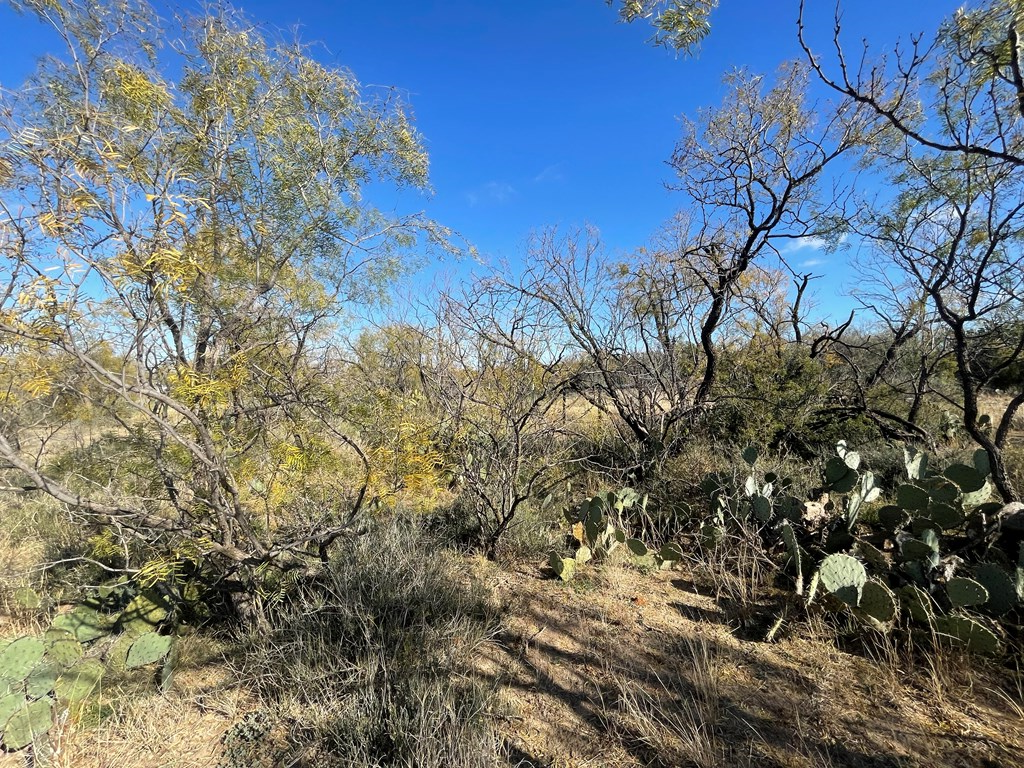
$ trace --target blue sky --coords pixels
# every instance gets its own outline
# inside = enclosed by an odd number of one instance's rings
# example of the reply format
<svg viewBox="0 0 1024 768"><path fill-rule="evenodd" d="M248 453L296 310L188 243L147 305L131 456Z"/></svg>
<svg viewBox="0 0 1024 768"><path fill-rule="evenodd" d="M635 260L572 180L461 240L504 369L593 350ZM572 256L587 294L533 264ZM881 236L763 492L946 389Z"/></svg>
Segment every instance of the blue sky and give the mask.
<svg viewBox="0 0 1024 768"><path fill-rule="evenodd" d="M679 133L678 117L722 102L722 74L738 67L767 73L800 54L796 39L797 0L722 0L712 19L713 30L698 58L684 59L645 44L647 27L622 25L603 0L391 0L384 2L340 0L241 0L235 4L272 30L288 30L298 25L302 40L321 43L313 50L318 59L350 68L364 85L397 87L405 94L430 152L434 197L413 202L441 222L459 231L490 261L519 261L528 232L548 225L596 224L611 250L628 250L644 243L682 202L664 187L672 178L666 163ZM929 32L960 3L941 0L845 0L844 40L855 49L865 35L879 54L913 33ZM17 16L4 4L0 11L6 51L0 62L0 85L14 88L29 71L36 56L57 45L32 18ZM842 263L850 254L827 257L807 247L804 260L827 276L819 287L823 308L848 279ZM812 41L824 52L831 38L832 0L808 0Z"/></svg>

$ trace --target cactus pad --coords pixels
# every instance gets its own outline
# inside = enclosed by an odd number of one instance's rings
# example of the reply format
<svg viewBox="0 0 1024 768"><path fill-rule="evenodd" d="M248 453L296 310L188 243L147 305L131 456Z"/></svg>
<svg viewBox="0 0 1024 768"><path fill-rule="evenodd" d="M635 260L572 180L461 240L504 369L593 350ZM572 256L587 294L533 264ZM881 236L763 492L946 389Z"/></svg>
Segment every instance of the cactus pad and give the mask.
<svg viewBox="0 0 1024 768"><path fill-rule="evenodd" d="M62 674L58 679L54 689L57 696L61 701L76 702L81 701L88 697L99 688L105 669L103 664L95 659L87 659L80 662Z"/></svg>
<svg viewBox="0 0 1024 768"><path fill-rule="evenodd" d="M60 666L49 660L44 660L33 669L26 679L26 691L29 697L35 699L45 696L53 691L56 681L60 674L61 670Z"/></svg>
<svg viewBox="0 0 1024 768"><path fill-rule="evenodd" d="M890 561L884 552L873 545L866 541L860 540L855 544L855 552L869 565L878 570L884 571L890 569Z"/></svg>
<svg viewBox="0 0 1024 768"><path fill-rule="evenodd" d="M109 616L84 606L80 606L69 612L56 617L52 623L53 628L66 630L72 633L77 641L85 643L95 640L110 633L116 621L116 617Z"/></svg>
<svg viewBox="0 0 1024 768"><path fill-rule="evenodd" d="M636 557L645 557L649 552L647 546L641 541L639 539L631 538L626 541L626 546L632 555Z"/></svg>
<svg viewBox="0 0 1024 768"><path fill-rule="evenodd" d="M152 589L135 596L125 608L118 620L124 632L137 636L153 630L167 617L169 612L163 600Z"/></svg>
<svg viewBox="0 0 1024 768"><path fill-rule="evenodd" d="M947 478L957 485L964 494L981 490L985 483L985 479L983 475L979 473L975 467L964 464L955 464L948 467L943 474Z"/></svg>
<svg viewBox="0 0 1024 768"><path fill-rule="evenodd" d="M754 495L751 500L752 511L756 520L763 523L767 522L771 519L772 513L772 505L771 501L768 497L761 495Z"/></svg>
<svg viewBox="0 0 1024 768"><path fill-rule="evenodd" d="M848 493L856 487L859 477L856 469L851 467L842 459L838 457L833 457L826 463L825 472L825 480L830 489L838 493Z"/></svg>
<svg viewBox="0 0 1024 768"><path fill-rule="evenodd" d="M928 459L928 455L921 451L912 447L904 447L904 462L909 480L919 480L925 477L927 473Z"/></svg>
<svg viewBox="0 0 1024 768"><path fill-rule="evenodd" d="M864 566L856 558L843 554L832 554L825 558L820 565L821 583L830 592L851 607L856 607L861 599L862 591L867 580L867 576Z"/></svg>
<svg viewBox="0 0 1024 768"><path fill-rule="evenodd" d="M952 604L956 607L967 607L983 605L987 602L989 597L988 592L980 583L972 579L963 577L954 577L947 582L946 590Z"/></svg>
<svg viewBox="0 0 1024 768"><path fill-rule="evenodd" d="M781 527L782 538L786 546L789 557L789 564L792 565L796 574L802 573L802 561L800 547L793 529L792 525L786 522Z"/></svg>
<svg viewBox="0 0 1024 768"><path fill-rule="evenodd" d="M900 597L914 621L924 624L930 625L934 619L934 613L931 597L925 592L915 585L906 585L899 590Z"/></svg>
<svg viewBox="0 0 1024 768"><path fill-rule="evenodd" d="M957 528L962 525L965 519L962 511L953 505L942 502L932 502L929 506L927 512L927 517L935 522L941 530L947 530Z"/></svg>
<svg viewBox="0 0 1024 768"><path fill-rule="evenodd" d="M73 665L83 654L83 649L81 645L69 635L66 639L62 638L48 641L46 645L46 658L63 668L67 668Z"/></svg>
<svg viewBox="0 0 1024 768"><path fill-rule="evenodd" d="M567 582L571 579L575 572L577 561L573 558L563 558L556 553L552 553L549 559L549 565L560 579ZM127 665L128 654L126 654L125 664Z"/></svg>
<svg viewBox="0 0 1024 768"><path fill-rule="evenodd" d="M879 521L888 531L895 531L903 527L909 523L911 519L910 514L900 507L893 505L887 505L879 509L877 513Z"/></svg>
<svg viewBox="0 0 1024 768"><path fill-rule="evenodd" d="M0 680L17 683L25 680L43 657L45 647L42 641L33 637L21 637L11 643L0 654Z"/></svg>
<svg viewBox="0 0 1024 768"><path fill-rule="evenodd" d="M700 532L702 545L706 547L714 547L718 545L725 539L726 531L722 526L713 524L706 524L701 527Z"/></svg>
<svg viewBox="0 0 1024 768"><path fill-rule="evenodd" d="M919 539L910 537L903 540L900 544L900 551L901 559L905 561L923 561L930 560L936 552L935 548L928 543Z"/></svg>
<svg viewBox="0 0 1024 768"><path fill-rule="evenodd" d="M927 492L932 502L939 503L956 503L961 496L961 489L954 483L944 477L931 477L923 481L923 487L927 489Z"/></svg>
<svg viewBox="0 0 1024 768"><path fill-rule="evenodd" d="M987 610L1000 615L1009 611L1017 604L1018 598L1015 586L1009 574L999 565L992 563L982 563L974 568L974 579L987 590L989 598L985 606Z"/></svg>
<svg viewBox="0 0 1024 768"><path fill-rule="evenodd" d="M992 487L986 478L983 486L979 490L963 494L962 502L962 506L967 509L972 509L986 503L992 495Z"/></svg>
<svg viewBox="0 0 1024 768"><path fill-rule="evenodd" d="M898 608L895 597L888 587L880 582L870 578L863 587L859 610L885 628L896 619Z"/></svg>
<svg viewBox="0 0 1024 768"><path fill-rule="evenodd" d="M974 468L982 477L986 477L990 474L991 470L990 458L986 450L979 448L973 453L972 460Z"/></svg>
<svg viewBox="0 0 1024 768"><path fill-rule="evenodd" d="M901 484L897 490L897 505L905 510L918 511L922 511L926 509L929 503L929 496L928 492L917 486L910 484Z"/></svg>
<svg viewBox="0 0 1024 768"><path fill-rule="evenodd" d="M0 697L0 733L2 730L3 726L15 712L27 706L28 702L23 693L10 693Z"/></svg>
<svg viewBox="0 0 1024 768"><path fill-rule="evenodd" d="M937 618L935 622L936 631L941 635L952 640L957 645L977 653L994 656L999 653L1001 644L997 636L989 629L974 619L962 616L952 615Z"/></svg>
<svg viewBox="0 0 1024 768"><path fill-rule="evenodd" d="M676 542L668 542L663 546L659 552L659 557L665 562L669 562L673 563L678 562L682 559L683 555L681 547Z"/></svg>
<svg viewBox="0 0 1024 768"><path fill-rule="evenodd" d="M42 698L27 704L16 711L5 724L3 730L3 742L5 747L12 750L19 750L29 745L37 738L46 734L52 725L52 699Z"/></svg>
<svg viewBox="0 0 1024 768"><path fill-rule="evenodd" d="M13 597L16 603L21 607L28 610L38 610L42 605L42 600L38 592L30 587L22 587L14 590Z"/></svg>

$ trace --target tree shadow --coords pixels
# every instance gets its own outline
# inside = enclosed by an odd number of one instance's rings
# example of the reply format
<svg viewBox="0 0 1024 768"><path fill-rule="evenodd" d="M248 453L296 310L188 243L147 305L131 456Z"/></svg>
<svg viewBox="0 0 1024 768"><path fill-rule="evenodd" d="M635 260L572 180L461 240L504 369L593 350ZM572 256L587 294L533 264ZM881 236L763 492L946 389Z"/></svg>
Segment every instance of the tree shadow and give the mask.
<svg viewBox="0 0 1024 768"><path fill-rule="evenodd" d="M858 680L852 658L832 648L816 659L810 644L786 651L768 644L746 642L727 631L720 611L670 600L665 603L676 616L676 631L606 621L604 625L582 622L576 600L586 599L553 582L529 584L530 599L491 649L489 671L480 673L490 686L510 690L543 714L507 737L510 765L549 766L561 755L567 765L612 765L736 767L847 766L854 768L905 768L928 765L1013 765L1018 758L1009 743L995 743L981 734L950 734L907 716L892 702L872 702L871 691ZM540 736L524 733L529 729L543 731ZM857 670L870 663L859 658Z"/></svg>

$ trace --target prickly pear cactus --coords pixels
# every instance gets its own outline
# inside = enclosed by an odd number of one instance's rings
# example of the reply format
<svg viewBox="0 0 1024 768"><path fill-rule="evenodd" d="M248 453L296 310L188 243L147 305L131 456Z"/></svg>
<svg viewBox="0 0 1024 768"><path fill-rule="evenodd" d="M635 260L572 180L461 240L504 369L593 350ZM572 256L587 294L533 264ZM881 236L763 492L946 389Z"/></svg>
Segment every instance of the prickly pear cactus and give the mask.
<svg viewBox="0 0 1024 768"><path fill-rule="evenodd" d="M928 594L915 585L909 584L904 586L898 591L903 604L907 609L913 620L929 627L934 620L935 616L932 600Z"/></svg>
<svg viewBox="0 0 1024 768"><path fill-rule="evenodd" d="M165 658L171 648L175 637L168 635L161 635L155 632L150 632L138 636L129 649L126 664L127 669L134 669L161 661Z"/></svg>
<svg viewBox="0 0 1024 768"><path fill-rule="evenodd" d="M83 654L83 648L71 635L64 637L56 637L44 638L46 641L45 656L63 668L71 667Z"/></svg>
<svg viewBox="0 0 1024 768"><path fill-rule="evenodd" d="M662 567L670 566L682 560L683 554L681 547L676 542L667 542L660 550L658 555L662 563Z"/></svg>
<svg viewBox="0 0 1024 768"><path fill-rule="evenodd" d="M52 691L58 678L63 670L61 666L51 660L45 660L38 663L25 680L25 689L29 697L33 699L43 697Z"/></svg>
<svg viewBox="0 0 1024 768"><path fill-rule="evenodd" d="M57 680L54 689L58 699L73 703L85 700L99 689L105 670L104 665L96 659L87 659L79 662L64 672Z"/></svg>
<svg viewBox="0 0 1024 768"><path fill-rule="evenodd" d="M0 682L7 684L23 683L45 654L45 644L40 640L33 637L21 637L9 644L0 654Z"/></svg>
<svg viewBox="0 0 1024 768"><path fill-rule="evenodd" d="M1018 604L1018 595L1013 581L1008 573L999 565L987 562L974 567L974 579L983 586L988 593L988 600L985 604L986 609L997 615L1001 615L1006 613Z"/></svg>
<svg viewBox="0 0 1024 768"><path fill-rule="evenodd" d="M12 750L20 750L47 734L52 725L53 709L53 700L49 698L41 698L34 701L27 701L21 706L16 709L3 726L3 743L5 748Z"/></svg>
<svg viewBox="0 0 1024 768"><path fill-rule="evenodd" d="M627 540L625 543L627 548L632 555L639 558L647 556L649 551L646 545L638 539L633 538Z"/></svg>
<svg viewBox="0 0 1024 768"><path fill-rule="evenodd" d="M549 559L549 564L557 576L563 581L569 581L574 575L577 563L575 558L563 558L557 553L552 553Z"/></svg>
<svg viewBox="0 0 1024 768"><path fill-rule="evenodd" d="M1002 646L996 634L973 618L956 615L948 615L935 618L935 629L939 636L948 640L954 644L972 652L993 656L998 655Z"/></svg>
<svg viewBox="0 0 1024 768"><path fill-rule="evenodd" d="M859 612L872 620L874 625L880 629L886 630L890 629L898 614L898 605L894 594L887 586L874 579L869 579L864 583L861 599L858 608Z"/></svg>
<svg viewBox="0 0 1024 768"><path fill-rule="evenodd" d="M803 564L802 551L793 528L789 522L784 522L781 526L781 531L783 540L786 546L789 559L788 564L794 573L795 581L795 591L798 596L803 594Z"/></svg>
<svg viewBox="0 0 1024 768"><path fill-rule="evenodd" d="M118 619L118 623L122 631L128 634L137 636L142 635L155 629L166 619L169 613L168 607L163 599L152 590L147 590L135 596L124 609Z"/></svg>
<svg viewBox="0 0 1024 768"><path fill-rule="evenodd" d="M985 486L985 478L975 467L964 464L953 464L946 469L943 473L944 476L955 484L960 490L964 494L980 491Z"/></svg>
<svg viewBox="0 0 1024 768"><path fill-rule="evenodd" d="M989 599L988 591L978 582L972 579L964 577L955 577L947 581L946 590L950 601L954 607L968 607L984 605Z"/></svg>
<svg viewBox="0 0 1024 768"><path fill-rule="evenodd" d="M65 630L71 633L78 642L87 643L105 636L111 633L118 617L104 614L94 609L83 606L79 606L68 613L63 614L55 618L52 623L52 628Z"/></svg>
<svg viewBox="0 0 1024 768"><path fill-rule="evenodd" d="M851 607L855 607L859 604L864 586L867 581L866 571L862 563L855 558L844 554L832 554L825 558L819 567L821 585L838 598Z"/></svg>

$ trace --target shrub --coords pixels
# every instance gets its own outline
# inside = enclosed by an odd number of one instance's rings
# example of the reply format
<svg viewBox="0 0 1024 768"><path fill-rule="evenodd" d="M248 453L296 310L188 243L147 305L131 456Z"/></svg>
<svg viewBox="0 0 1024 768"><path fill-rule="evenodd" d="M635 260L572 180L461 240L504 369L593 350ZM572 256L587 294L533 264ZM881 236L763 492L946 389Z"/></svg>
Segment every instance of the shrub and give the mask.
<svg viewBox="0 0 1024 768"><path fill-rule="evenodd" d="M493 629L493 615L482 592L467 586L455 563L412 523L382 523L338 552L319 581L302 588L294 598L267 617L268 628L245 638L240 678L251 681L268 710L274 712L284 730L281 761L287 765L348 766L482 766L493 764L495 743L485 719L490 700L486 688L467 674L471 656Z"/></svg>

